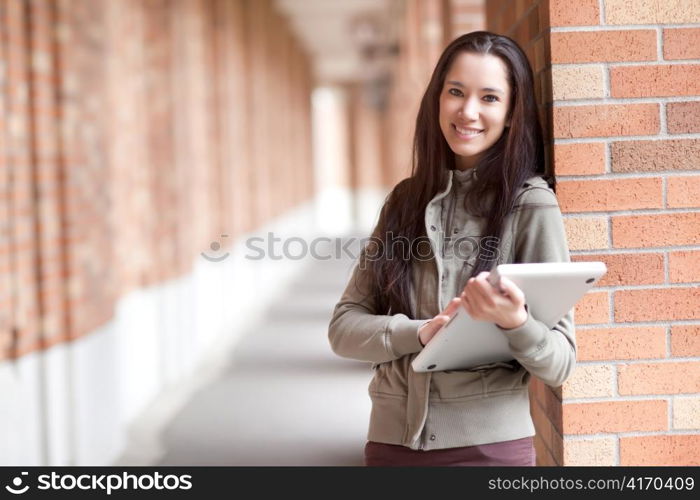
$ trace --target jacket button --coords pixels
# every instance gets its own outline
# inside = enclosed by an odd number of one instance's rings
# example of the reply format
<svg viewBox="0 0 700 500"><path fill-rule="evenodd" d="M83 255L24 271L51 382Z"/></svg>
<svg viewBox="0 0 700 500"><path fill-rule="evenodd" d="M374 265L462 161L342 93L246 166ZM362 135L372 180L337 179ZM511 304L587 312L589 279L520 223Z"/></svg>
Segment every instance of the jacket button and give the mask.
<svg viewBox="0 0 700 500"><path fill-rule="evenodd" d="M436 226L432 225L430 227L431 231L436 231Z"/></svg>
<svg viewBox="0 0 700 500"><path fill-rule="evenodd" d="M436 438L437 437L433 434L431 434L429 439L432 441L434 441Z"/></svg>

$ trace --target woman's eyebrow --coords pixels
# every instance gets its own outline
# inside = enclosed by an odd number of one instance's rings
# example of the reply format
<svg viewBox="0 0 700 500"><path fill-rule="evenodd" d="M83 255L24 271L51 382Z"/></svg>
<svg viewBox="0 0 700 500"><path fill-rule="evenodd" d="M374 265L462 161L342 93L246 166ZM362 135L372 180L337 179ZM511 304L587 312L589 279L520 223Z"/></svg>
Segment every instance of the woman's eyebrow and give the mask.
<svg viewBox="0 0 700 500"><path fill-rule="evenodd" d="M488 87L480 89L483 91L494 92L498 93L505 94L505 92L498 88L493 88ZM457 81L447 81L446 83L464 88L465 86L461 82Z"/></svg>

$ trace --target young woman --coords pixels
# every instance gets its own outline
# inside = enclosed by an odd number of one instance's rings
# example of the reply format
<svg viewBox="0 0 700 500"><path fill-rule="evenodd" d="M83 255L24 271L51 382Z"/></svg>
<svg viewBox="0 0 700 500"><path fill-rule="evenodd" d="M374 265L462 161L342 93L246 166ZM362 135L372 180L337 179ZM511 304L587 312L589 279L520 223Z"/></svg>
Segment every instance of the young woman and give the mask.
<svg viewBox="0 0 700 500"><path fill-rule="evenodd" d="M575 341L572 311L551 329L528 313L521 290L510 280L502 279L503 295L485 280L491 267L510 262L568 262L569 254L561 213L554 193L555 179L545 176L544 145L534 96L532 70L524 53L512 39L480 30L455 39L441 55L421 102L416 122L412 175L395 186L385 201L376 227L333 314L329 327L329 340L336 355L373 362L374 376L369 386L372 408L365 454L366 465L535 465L534 428L529 410L528 383L532 375L553 387L561 385L575 366ZM508 338L514 361L493 363L463 370L415 373L410 363L458 307L464 307L472 318L494 322Z"/></svg>

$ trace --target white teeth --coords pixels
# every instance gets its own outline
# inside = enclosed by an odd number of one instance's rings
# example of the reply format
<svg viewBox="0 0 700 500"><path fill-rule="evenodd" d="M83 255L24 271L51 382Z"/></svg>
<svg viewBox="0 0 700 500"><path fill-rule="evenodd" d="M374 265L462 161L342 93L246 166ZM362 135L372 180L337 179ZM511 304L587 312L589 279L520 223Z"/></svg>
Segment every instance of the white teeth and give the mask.
<svg viewBox="0 0 700 500"><path fill-rule="evenodd" d="M455 127L456 130L459 134L464 135L477 135L481 133L483 131L478 131L467 129L463 129L456 126Z"/></svg>

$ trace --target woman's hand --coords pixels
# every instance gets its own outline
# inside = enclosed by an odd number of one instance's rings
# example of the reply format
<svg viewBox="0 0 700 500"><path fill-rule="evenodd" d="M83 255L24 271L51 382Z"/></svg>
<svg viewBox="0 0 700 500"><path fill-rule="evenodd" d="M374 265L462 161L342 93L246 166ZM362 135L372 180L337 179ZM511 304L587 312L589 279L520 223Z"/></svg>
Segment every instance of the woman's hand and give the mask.
<svg viewBox="0 0 700 500"><path fill-rule="evenodd" d="M428 322L423 324L418 330L419 341L424 346L430 341L439 330L443 326L449 321L451 317L458 309L462 303L460 298L453 298L443 311Z"/></svg>
<svg viewBox="0 0 700 500"><path fill-rule="evenodd" d="M513 329L523 325L528 316L525 306L525 298L523 292L508 278L502 277L500 283L503 293L501 293L487 281L489 273L485 271L469 279L460 297L462 305L473 319L492 322L503 329Z"/></svg>

